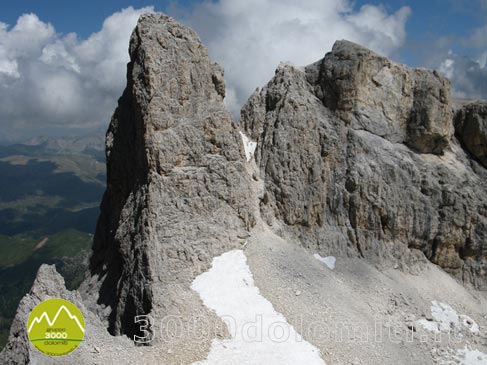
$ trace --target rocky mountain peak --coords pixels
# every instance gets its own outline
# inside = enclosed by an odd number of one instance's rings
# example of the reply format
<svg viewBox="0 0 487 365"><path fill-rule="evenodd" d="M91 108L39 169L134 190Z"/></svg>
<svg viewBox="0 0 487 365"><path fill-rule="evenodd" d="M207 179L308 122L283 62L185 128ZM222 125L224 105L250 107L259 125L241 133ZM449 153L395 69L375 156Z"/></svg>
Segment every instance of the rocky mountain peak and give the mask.
<svg viewBox="0 0 487 365"><path fill-rule="evenodd" d="M410 312L421 312L413 301L436 311L422 297L439 283L449 293L463 291L459 299L478 312L483 302L472 300L468 291L432 264L436 264L469 288L487 290L487 173L485 158L486 103L475 102L458 107L454 115L449 81L434 71L407 68L349 41L338 41L324 58L302 69L283 63L269 82L251 96L242 109L240 126L236 126L224 106L225 87L222 68L212 62L196 33L163 14L142 15L130 39L126 86L106 134L107 182L86 279L77 291L68 292L55 269L42 266L32 290L21 302L8 344L0 359L36 363L25 336L25 319L34 304L48 296L62 296L75 302L86 315L88 341L68 358L76 364L96 355L96 363L150 363L192 363L207 357L211 345L216 357L235 349L224 341L232 337L217 310L220 297L209 307L204 298L212 299L221 275L230 274L220 292L226 309L243 315L240 319L253 321L251 303L261 303L266 311L290 312L290 323L302 317L311 328L321 320L327 329L341 321L355 323L374 319L399 320L401 330L411 327ZM373 342L359 349L366 365L387 361L408 365L418 353L429 361L437 347L426 343L421 349L405 340L394 344ZM177 336L151 324L146 334L134 320L138 315L149 315L158 320L175 315L184 330L197 323L207 338L196 331ZM191 289L191 282L210 266L215 256L239 247L226 257L237 257L239 276L221 254L210 279L202 280L206 297ZM134 347L131 338L156 334L152 349ZM319 364L328 344L318 336L309 335L320 351L312 351ZM335 343L338 355L350 364L349 353L356 350L356 342L349 346ZM241 291L257 300L239 303ZM417 279L427 267L433 275ZM259 297L259 289L270 297L269 302ZM334 267L321 265L331 258ZM237 287L236 296L226 295ZM254 287L251 270L257 279Z"/></svg>
<svg viewBox="0 0 487 365"><path fill-rule="evenodd" d="M189 292L189 279L197 272L205 268L213 256L239 244L254 221L251 210L249 176L245 170L245 160L239 134L223 104L225 90L222 69L210 60L206 49L193 31L162 14L149 14L141 17L131 37L129 50L131 59L127 72L127 86L120 100L107 133L107 189L101 207L101 212L94 241L89 277L81 289L87 300L105 321L112 333L132 336L137 329L133 321L134 315L151 313L155 307L170 310L184 295L174 287L173 282L185 283Z"/></svg>
<svg viewBox="0 0 487 365"><path fill-rule="evenodd" d="M317 96L321 98L327 107L334 111L355 129L362 129L383 137L394 143L404 143L419 152L441 154L447 146L453 133L452 118L452 106L450 100L450 82L435 71L423 69L411 69L405 66L391 61L357 44L344 40L335 42L331 52L327 54L323 60L307 68L308 79L314 85Z"/></svg>
<svg viewBox="0 0 487 365"><path fill-rule="evenodd" d="M322 60L306 67L304 72L290 64L278 68L274 77L263 89L255 92L243 108L241 122L247 134L257 141L256 160L265 186L260 205L262 216L281 234L325 255L359 255L382 265L395 263L413 272L419 270L426 257L463 280L480 288L486 288L485 245L484 233L487 226L485 183L486 170L469 158L469 154L454 136L453 106L450 100L450 82L435 71L408 68L351 42L339 40ZM476 139L462 144L481 156L483 120L481 108L469 106L458 116L457 135L466 137L468 127L477 130ZM477 121L464 128L462 121L471 118Z"/></svg>
<svg viewBox="0 0 487 365"><path fill-rule="evenodd" d="M30 313L36 305L45 300L52 298L64 298L74 303L84 311L84 307L81 300L81 297L78 292L66 290L64 279L56 270L54 265L48 265L42 264L39 269L36 278L30 291L21 301L11 328L9 341L3 352L0 355L1 362L5 364L15 364L46 363L42 354L29 345L28 335L26 326Z"/></svg>

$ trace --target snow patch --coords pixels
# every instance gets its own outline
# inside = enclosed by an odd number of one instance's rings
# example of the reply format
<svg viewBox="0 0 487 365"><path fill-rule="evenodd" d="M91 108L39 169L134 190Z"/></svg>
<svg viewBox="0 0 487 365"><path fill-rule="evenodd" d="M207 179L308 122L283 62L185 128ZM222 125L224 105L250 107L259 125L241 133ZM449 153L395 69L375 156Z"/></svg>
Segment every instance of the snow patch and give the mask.
<svg viewBox="0 0 487 365"><path fill-rule="evenodd" d="M271 303L260 294L259 290L254 284L253 276L247 263L245 253L241 250L233 250L213 259L211 269L195 278L192 284L191 288L199 294L205 306L215 311L217 315L225 321L232 337L231 339L213 339L211 349L207 359L196 364L200 365L213 364L258 364L275 365L290 364L325 365L320 356L320 352L316 347L304 340L286 320L283 315L275 311Z"/></svg>
<svg viewBox="0 0 487 365"><path fill-rule="evenodd" d="M322 256L317 253L313 254L314 258L324 263L328 268L332 270L335 268L336 262L336 258L333 256L322 257Z"/></svg>
<svg viewBox="0 0 487 365"><path fill-rule="evenodd" d="M426 319L421 319L416 322L416 323L425 329L431 332L439 333L440 332L439 327L437 322L428 320Z"/></svg>
<svg viewBox="0 0 487 365"><path fill-rule="evenodd" d="M466 328L472 333L477 334L479 334L480 330L480 329L477 323L470 317L466 315L460 315L459 318L460 320L462 325Z"/></svg>
<svg viewBox="0 0 487 365"><path fill-rule="evenodd" d="M466 315L458 315L456 311L452 307L447 304L435 301L432 301L431 310L432 320L422 319L418 320L417 323L427 330L437 333L451 331L461 332L466 329L475 334L479 334L479 326L473 319Z"/></svg>
<svg viewBox="0 0 487 365"><path fill-rule="evenodd" d="M244 147L245 155L248 163L252 158L253 158L257 144L256 142L250 140L244 133L240 131L239 133L240 133Z"/></svg>
<svg viewBox="0 0 487 365"><path fill-rule="evenodd" d="M487 365L487 354L481 352L477 350L473 350L465 346L465 348L457 350L455 358L462 365Z"/></svg>

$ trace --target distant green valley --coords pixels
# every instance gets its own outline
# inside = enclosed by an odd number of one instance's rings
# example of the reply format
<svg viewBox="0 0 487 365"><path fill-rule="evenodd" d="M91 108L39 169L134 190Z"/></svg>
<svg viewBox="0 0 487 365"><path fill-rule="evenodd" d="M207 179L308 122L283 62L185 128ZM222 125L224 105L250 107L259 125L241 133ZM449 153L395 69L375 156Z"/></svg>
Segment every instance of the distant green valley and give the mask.
<svg viewBox="0 0 487 365"><path fill-rule="evenodd" d="M82 280L87 264L99 210L99 206L105 187L105 170L103 138L98 136L76 138L37 138L26 143L0 147L0 344L0 349L5 345L12 320L20 299L29 291L39 267L42 263L55 264L57 269L65 278L67 287L71 289L76 288Z"/></svg>

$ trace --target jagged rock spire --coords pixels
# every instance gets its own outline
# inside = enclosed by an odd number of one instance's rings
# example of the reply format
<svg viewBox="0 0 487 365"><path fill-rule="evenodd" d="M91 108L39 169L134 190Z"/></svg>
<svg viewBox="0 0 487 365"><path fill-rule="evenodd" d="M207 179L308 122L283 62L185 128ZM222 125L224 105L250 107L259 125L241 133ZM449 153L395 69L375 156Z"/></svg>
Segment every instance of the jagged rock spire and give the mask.
<svg viewBox="0 0 487 365"><path fill-rule="evenodd" d="M107 189L103 199L93 247L89 277L81 289L85 297L106 321L111 333L133 335L139 327L134 322L134 315L148 314L157 309L169 310L174 304L174 285L182 285L210 262L213 256L239 244L239 240L253 223L249 200L250 194L249 176L244 169L245 159L239 134L223 104L225 89L222 69L210 60L207 50L193 31L162 14L148 14L141 17L131 37L129 50L131 59L127 71L127 86L112 119L107 134Z"/></svg>

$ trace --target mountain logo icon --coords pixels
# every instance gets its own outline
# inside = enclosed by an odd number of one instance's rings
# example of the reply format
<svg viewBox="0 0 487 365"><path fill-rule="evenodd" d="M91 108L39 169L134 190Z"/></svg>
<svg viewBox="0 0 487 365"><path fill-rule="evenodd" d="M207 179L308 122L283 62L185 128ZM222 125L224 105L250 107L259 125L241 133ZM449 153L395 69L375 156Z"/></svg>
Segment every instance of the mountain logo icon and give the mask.
<svg viewBox="0 0 487 365"><path fill-rule="evenodd" d="M85 323L84 318L80 310L71 302L67 300L59 298L51 298L40 303L31 311L27 324L27 331L29 339L33 346L44 354L51 356L62 356L71 352L81 344L84 338L85 332Z"/></svg>

